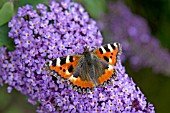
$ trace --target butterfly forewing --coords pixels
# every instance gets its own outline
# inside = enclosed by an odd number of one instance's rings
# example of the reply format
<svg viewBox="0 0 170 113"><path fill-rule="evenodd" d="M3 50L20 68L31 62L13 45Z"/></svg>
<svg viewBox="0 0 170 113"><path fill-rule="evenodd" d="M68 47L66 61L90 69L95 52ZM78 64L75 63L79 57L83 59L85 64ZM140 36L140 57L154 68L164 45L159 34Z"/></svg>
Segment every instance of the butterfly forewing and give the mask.
<svg viewBox="0 0 170 113"><path fill-rule="evenodd" d="M77 63L81 57L80 55L74 55L76 56L69 55L68 56L57 58L53 60L49 61L49 68L50 70L55 72L60 76L66 79L69 79L72 75L75 68L77 64Z"/></svg>
<svg viewBox="0 0 170 113"><path fill-rule="evenodd" d="M118 56L121 52L121 48L119 43L110 43L112 44L107 44L98 48L99 49L94 50L94 51L98 57L112 65L116 65L117 58Z"/></svg>

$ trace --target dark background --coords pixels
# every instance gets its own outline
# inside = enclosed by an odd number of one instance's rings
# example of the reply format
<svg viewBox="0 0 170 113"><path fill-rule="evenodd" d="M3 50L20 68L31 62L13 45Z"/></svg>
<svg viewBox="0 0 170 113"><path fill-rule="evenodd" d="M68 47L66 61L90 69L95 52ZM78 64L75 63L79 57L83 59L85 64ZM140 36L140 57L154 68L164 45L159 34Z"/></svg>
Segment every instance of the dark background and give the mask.
<svg viewBox="0 0 170 113"><path fill-rule="evenodd" d="M156 37L160 41L161 45L169 50L170 50L170 1L166 0L124 0L127 5L128 6L129 6L132 12L145 18L150 28L152 35ZM156 112L159 113L166 113L169 111L170 103L170 75L158 74L154 73L150 68L144 68L136 72L125 62L124 64L126 68L126 70L129 76L133 78L134 82L139 86L142 91L147 98L147 102L152 102L155 107ZM36 106L33 106L27 102L27 97L18 92L14 90L9 95L7 92L7 85L0 87L0 113L32 113L36 112ZM106 13L107 6L108 6L107 2L116 2L113 0L73 0L79 2L85 7L86 11L88 11L89 15L96 20L100 20L100 17L101 13ZM18 7L27 4L35 5L35 4L44 2L44 0L29 0L29 2L26 0L15 0L17 1L13 1L14 5L14 12L16 12ZM4 38L9 30L7 27L7 24L2 25L4 26L0 26L0 38ZM0 8L2 8L3 4L8 0L0 0ZM12 51L13 46L12 42L8 42L8 46L9 44L10 43L10 47ZM103 37L105 38L108 36L104 35ZM1 45L1 39L0 41L0 47Z"/></svg>

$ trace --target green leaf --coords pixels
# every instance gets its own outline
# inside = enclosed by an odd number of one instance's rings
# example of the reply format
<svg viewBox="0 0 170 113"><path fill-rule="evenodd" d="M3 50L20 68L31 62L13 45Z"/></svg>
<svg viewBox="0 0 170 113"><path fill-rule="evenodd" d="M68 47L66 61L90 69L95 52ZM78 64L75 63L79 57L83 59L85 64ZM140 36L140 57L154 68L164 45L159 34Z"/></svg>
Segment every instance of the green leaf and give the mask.
<svg viewBox="0 0 170 113"><path fill-rule="evenodd" d="M0 47L4 46L3 45L2 41L1 43L0 41Z"/></svg>
<svg viewBox="0 0 170 113"><path fill-rule="evenodd" d="M8 2L6 1L8 0L0 0L0 9L4 4L4 3Z"/></svg>
<svg viewBox="0 0 170 113"><path fill-rule="evenodd" d="M104 0L84 0L82 1L83 5L87 8L86 9L93 18L100 18L100 17L106 10L106 1Z"/></svg>
<svg viewBox="0 0 170 113"><path fill-rule="evenodd" d="M0 10L0 26L6 23L11 20L12 17L14 12L14 7L12 2L6 2L2 7Z"/></svg>
<svg viewBox="0 0 170 113"><path fill-rule="evenodd" d="M11 51L15 49L15 45L13 41L13 39L9 38L8 35L9 29L7 24L6 24L2 26L0 26L0 48L2 46L6 46L8 49L9 50Z"/></svg>

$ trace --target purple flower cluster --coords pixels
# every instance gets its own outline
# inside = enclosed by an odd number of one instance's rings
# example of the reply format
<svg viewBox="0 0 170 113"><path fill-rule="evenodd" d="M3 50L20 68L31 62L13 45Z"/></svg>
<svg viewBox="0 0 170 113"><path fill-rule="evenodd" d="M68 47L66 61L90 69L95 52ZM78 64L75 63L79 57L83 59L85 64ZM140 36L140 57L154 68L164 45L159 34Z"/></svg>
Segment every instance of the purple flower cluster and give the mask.
<svg viewBox="0 0 170 113"><path fill-rule="evenodd" d="M112 41L116 41L120 42L123 46L124 56L123 55L123 60L128 59L130 64L136 69L141 69L139 68L147 67L152 68L155 72L164 73L168 75L170 75L170 54L167 49L162 48L157 39L151 35L150 30L148 26L146 21L141 17L132 13L128 7L123 3L119 1L111 5L110 10L110 14L105 16L105 22L106 24L102 27L112 32L108 32L110 33L110 37L112 37Z"/></svg>
<svg viewBox="0 0 170 113"><path fill-rule="evenodd" d="M89 92L85 94L81 94L73 90L68 86L67 82L53 77L48 75L46 71L43 69L44 63L50 59L70 54L79 53L83 52L85 46L89 46L92 48L94 48L101 45L102 41L102 37L100 32L96 26L96 22L94 20L90 19L87 13L81 5L73 2L66 1L60 3L52 2L48 5L38 4L35 11L31 5L27 5L19 9L17 15L9 22L9 26L11 29L9 33L9 37L13 38L16 45L14 51L10 52L6 52L6 48L0 48L0 85L7 84L8 86L8 92L11 92L13 88L19 91L23 94L29 96L28 101L34 105L40 103L36 111L41 113L62 112L98 112L144 112L155 113L154 108L152 104L146 102L146 98L132 80L128 76L125 71L120 62L117 66L118 76L114 83L105 87L101 88L95 88L94 92Z"/></svg>

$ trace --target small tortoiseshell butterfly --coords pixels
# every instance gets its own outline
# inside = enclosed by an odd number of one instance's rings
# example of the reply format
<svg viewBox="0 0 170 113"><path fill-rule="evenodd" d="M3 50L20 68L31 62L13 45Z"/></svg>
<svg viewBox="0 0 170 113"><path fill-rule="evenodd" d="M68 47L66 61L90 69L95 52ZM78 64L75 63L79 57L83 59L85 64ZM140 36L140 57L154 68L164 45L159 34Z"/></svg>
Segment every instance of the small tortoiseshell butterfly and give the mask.
<svg viewBox="0 0 170 113"><path fill-rule="evenodd" d="M118 43L113 43L111 44L107 44L91 51L88 50L90 49L86 47L83 53L81 54L74 55L70 55L63 57L57 58L50 61L45 64L46 69L52 74L59 79L60 77L63 78L68 81L68 82L73 88L79 92L86 92L98 85L101 86L106 85L106 84L111 82L117 75L116 71L113 66L115 66L119 56L121 53L121 45Z"/></svg>

